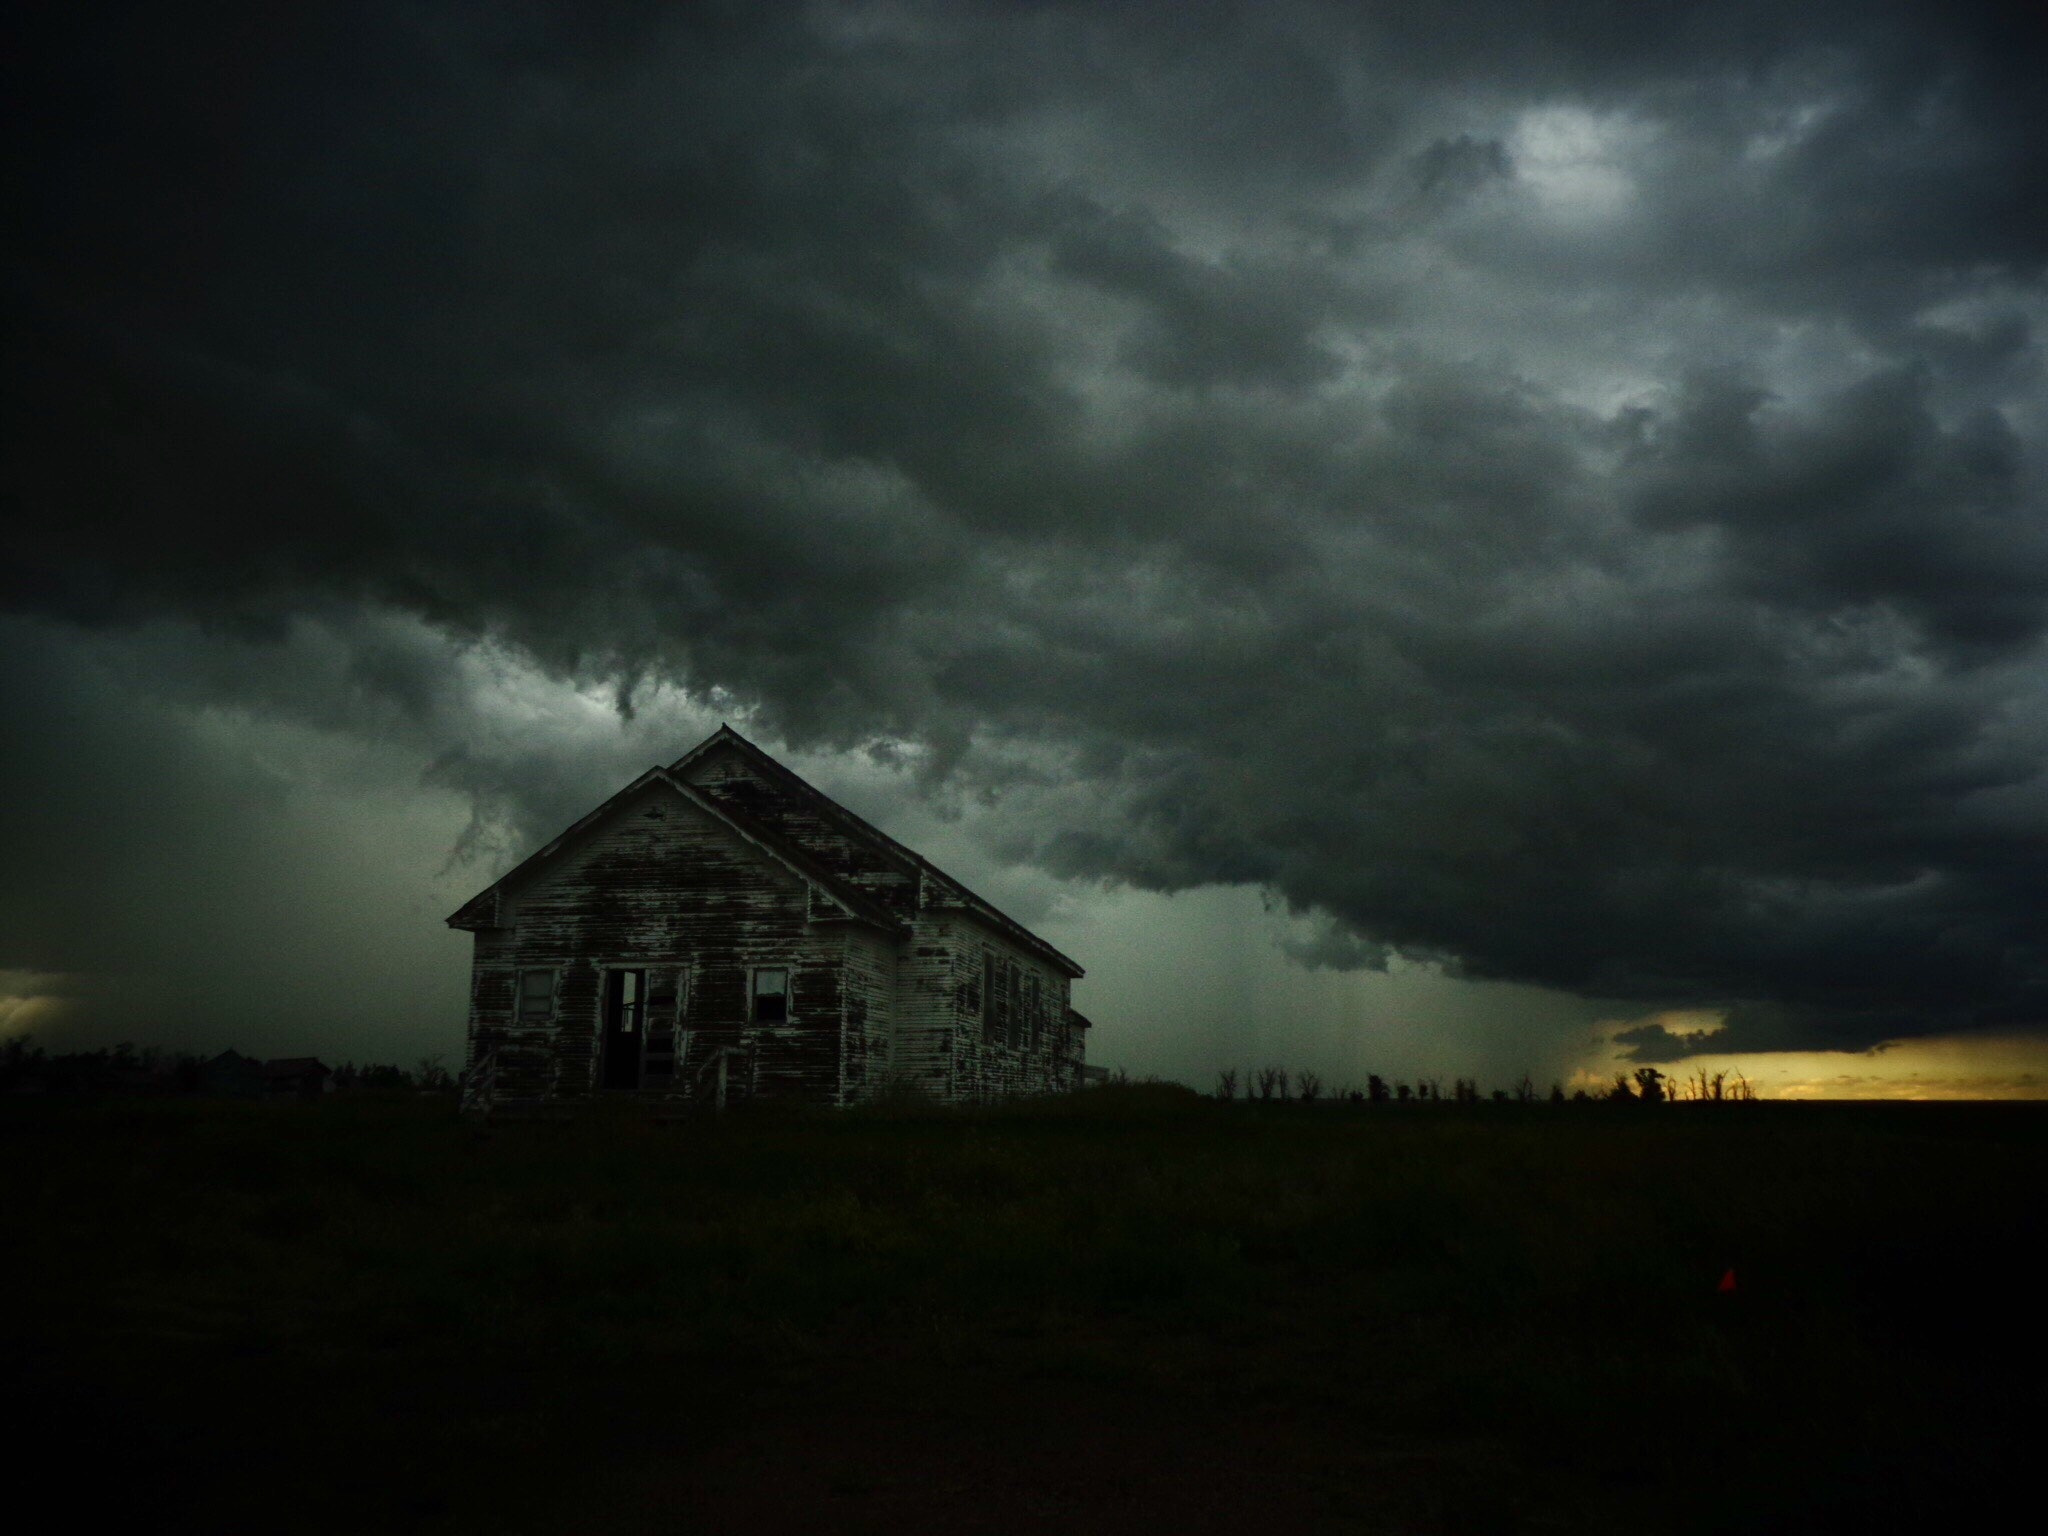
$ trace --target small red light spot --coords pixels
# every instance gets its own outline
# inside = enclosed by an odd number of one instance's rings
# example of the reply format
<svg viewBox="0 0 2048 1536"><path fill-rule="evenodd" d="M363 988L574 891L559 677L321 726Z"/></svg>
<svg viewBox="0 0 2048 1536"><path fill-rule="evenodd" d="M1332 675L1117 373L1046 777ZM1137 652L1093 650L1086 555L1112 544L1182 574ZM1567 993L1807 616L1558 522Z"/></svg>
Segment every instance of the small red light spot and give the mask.
<svg viewBox="0 0 2048 1536"><path fill-rule="evenodd" d="M1730 1267L1724 1273L1720 1279L1716 1288L1718 1293L1725 1294L1734 1293L1737 1289L1737 1285L1734 1268Z"/></svg>

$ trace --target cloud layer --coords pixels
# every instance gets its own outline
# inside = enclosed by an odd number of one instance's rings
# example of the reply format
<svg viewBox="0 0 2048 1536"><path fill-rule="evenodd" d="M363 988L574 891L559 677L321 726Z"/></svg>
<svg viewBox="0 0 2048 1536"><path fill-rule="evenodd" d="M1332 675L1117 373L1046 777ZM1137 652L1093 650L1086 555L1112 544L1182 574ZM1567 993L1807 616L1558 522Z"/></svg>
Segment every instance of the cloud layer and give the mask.
<svg viewBox="0 0 2048 1536"><path fill-rule="evenodd" d="M2032 107L2039 38L1989 8L1714 6L1617 22L1610 6L1460 7L1455 24L1392 5L622 7L564 23L420 6L333 20L131 21L47 36L11 88L28 236L8 259L10 440L0 605L57 627L199 625L279 644L311 615L344 639L346 689L390 702L441 760L440 779L528 835L581 808L536 761L479 749L445 648L402 643L408 625L514 648L631 706L656 682L748 707L776 735L814 749L900 743L936 786L989 795L1007 856L1057 874L1161 888L1254 883L1325 922L1306 963L1374 966L1391 951L1589 995L1730 1011L1714 1050L1825 1046L2048 1019L2042 353L2048 140ZM163 668L275 718L331 714L343 684L271 690L162 651ZM0 966L66 969L50 935ZM1702 1047L1665 1033L1629 1043L1651 1060Z"/></svg>

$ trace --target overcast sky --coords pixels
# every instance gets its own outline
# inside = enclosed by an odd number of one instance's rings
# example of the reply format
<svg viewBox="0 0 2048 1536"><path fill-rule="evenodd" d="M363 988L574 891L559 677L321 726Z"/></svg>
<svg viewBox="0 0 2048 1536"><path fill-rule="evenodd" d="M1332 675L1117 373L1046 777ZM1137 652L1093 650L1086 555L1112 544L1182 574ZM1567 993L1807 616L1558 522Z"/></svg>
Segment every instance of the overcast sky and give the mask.
<svg viewBox="0 0 2048 1536"><path fill-rule="evenodd" d="M1895 3L1035 5L401 7L55 8L8 53L7 446L0 528L0 1031L400 1059L459 1054L468 940L439 923L470 892L639 772L729 720L1075 955L1098 1058L1203 1084L1225 1064L1507 1080L1736 1059L1776 1083L1914 1080L1933 1091L2048 1092L2048 497L2046 53L2024 9Z"/></svg>

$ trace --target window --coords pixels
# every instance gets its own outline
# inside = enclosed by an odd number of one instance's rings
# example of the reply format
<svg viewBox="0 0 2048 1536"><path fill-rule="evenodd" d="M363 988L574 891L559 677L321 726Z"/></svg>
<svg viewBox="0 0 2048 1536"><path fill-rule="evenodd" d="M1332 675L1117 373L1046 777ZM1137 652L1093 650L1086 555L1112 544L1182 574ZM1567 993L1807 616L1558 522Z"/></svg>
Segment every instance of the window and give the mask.
<svg viewBox="0 0 2048 1536"><path fill-rule="evenodd" d="M1042 996L1040 979L1035 972L1027 976L1025 984L1026 1006L1025 1010L1028 1023L1028 1044L1034 1051L1039 1048L1042 1025Z"/></svg>
<svg viewBox="0 0 2048 1536"><path fill-rule="evenodd" d="M641 1084L643 1059L642 1024L645 973L638 969L607 969L603 974L603 1030L600 1043L601 1087L608 1090L636 1090Z"/></svg>
<svg viewBox="0 0 2048 1536"><path fill-rule="evenodd" d="M526 1024L548 1023L553 1017L554 971L547 969L522 970L519 977L517 1015L519 1022Z"/></svg>
<svg viewBox="0 0 2048 1536"><path fill-rule="evenodd" d="M630 1035L638 1032L643 1010L643 993L644 973L637 968L609 971L609 1008L612 1028L619 1034Z"/></svg>
<svg viewBox="0 0 2048 1536"><path fill-rule="evenodd" d="M755 1023L777 1024L786 1022L789 1016L789 971L785 968L764 968L753 971L751 1019Z"/></svg>
<svg viewBox="0 0 2048 1536"><path fill-rule="evenodd" d="M1013 996L1014 968L998 960L991 951L986 958L987 987L992 997L991 1007L987 1015L987 1035L990 1040L1010 1043L1013 1024Z"/></svg>

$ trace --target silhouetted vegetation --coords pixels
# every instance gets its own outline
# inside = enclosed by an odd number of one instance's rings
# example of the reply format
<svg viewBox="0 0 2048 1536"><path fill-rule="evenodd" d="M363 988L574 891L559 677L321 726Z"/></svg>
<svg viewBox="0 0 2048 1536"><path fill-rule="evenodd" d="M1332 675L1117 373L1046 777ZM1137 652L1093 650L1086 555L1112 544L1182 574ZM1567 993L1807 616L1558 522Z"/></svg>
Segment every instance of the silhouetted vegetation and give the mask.
<svg viewBox="0 0 2048 1536"><path fill-rule="evenodd" d="M1389 1081L1376 1072L1368 1074L1363 1089L1345 1087L1326 1097L1322 1075L1309 1069L1292 1072L1276 1064L1242 1075L1235 1068L1219 1072L1214 1098L1219 1102L1236 1103L1241 1080L1251 1085L1242 1103L1282 1103L1301 1109L1365 1107L1390 1103L1527 1106L1583 1105L1598 1099L1613 1104L1652 1105L1671 1103L1735 1104L1756 1102L1758 1095L1741 1073L1707 1073L1703 1068L1686 1080L1672 1080L1654 1066L1617 1074L1611 1085L1597 1095L1553 1081L1545 1093L1526 1071L1512 1087L1498 1086L1483 1090L1477 1078L1455 1078L1447 1099L1435 1078L1422 1079L1413 1084Z"/></svg>
<svg viewBox="0 0 2048 1536"><path fill-rule="evenodd" d="M0 1044L0 1092L43 1091L64 1094L169 1093L196 1091L199 1057L186 1053L171 1053L126 1043L96 1050L48 1054L28 1036L16 1036Z"/></svg>
<svg viewBox="0 0 2048 1536"><path fill-rule="evenodd" d="M1718 1103L1729 1102L1753 1102L1757 1097L1753 1087L1739 1070L1733 1073L1723 1071L1710 1074L1702 1067L1697 1069L1692 1077L1684 1080L1671 1094L1674 1099L1690 1102Z"/></svg>
<svg viewBox="0 0 2048 1536"><path fill-rule="evenodd" d="M452 1093L458 1084L440 1056L430 1056L421 1060L409 1071L392 1064L367 1063L360 1066L347 1060L334 1070L333 1085L337 1091L360 1089L407 1090L427 1093Z"/></svg>
<svg viewBox="0 0 2048 1536"><path fill-rule="evenodd" d="M0 1094L29 1094L151 1096L199 1095L209 1091L208 1064L224 1053L205 1054L136 1046L129 1043L83 1051L48 1053L28 1035L0 1041ZM332 1070L326 1087L331 1091L377 1090L452 1095L457 1084L442 1057L431 1055L408 1070L397 1065L346 1061Z"/></svg>

